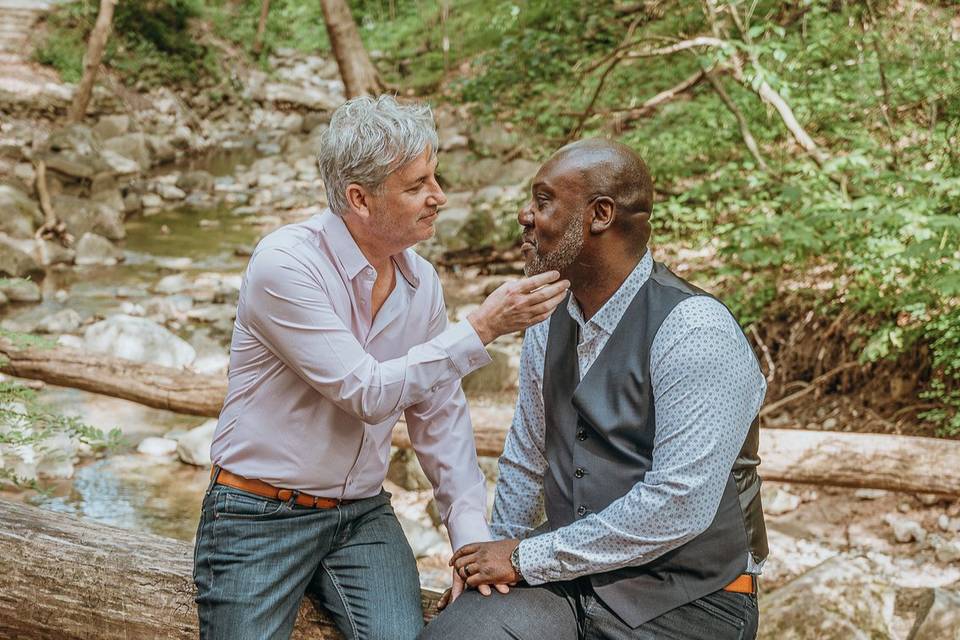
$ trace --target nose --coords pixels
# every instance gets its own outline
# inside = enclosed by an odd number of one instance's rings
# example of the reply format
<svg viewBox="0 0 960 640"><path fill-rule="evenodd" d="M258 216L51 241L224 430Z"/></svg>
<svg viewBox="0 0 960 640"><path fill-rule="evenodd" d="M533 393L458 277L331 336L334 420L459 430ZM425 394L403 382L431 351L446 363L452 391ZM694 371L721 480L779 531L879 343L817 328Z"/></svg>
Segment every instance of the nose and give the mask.
<svg viewBox="0 0 960 640"><path fill-rule="evenodd" d="M447 198L435 177L431 178L431 187L432 191L429 197L429 204L439 207L444 206L447 202Z"/></svg>
<svg viewBox="0 0 960 640"><path fill-rule="evenodd" d="M520 209L517 217L519 224L524 227L532 226L534 217L532 210L532 199Z"/></svg>

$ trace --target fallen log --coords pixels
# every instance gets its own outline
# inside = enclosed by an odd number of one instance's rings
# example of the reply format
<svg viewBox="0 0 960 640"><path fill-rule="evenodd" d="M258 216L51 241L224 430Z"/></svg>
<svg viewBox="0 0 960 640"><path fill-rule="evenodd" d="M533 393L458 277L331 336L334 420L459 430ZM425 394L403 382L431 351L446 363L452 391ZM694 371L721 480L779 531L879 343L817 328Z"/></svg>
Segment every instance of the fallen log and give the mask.
<svg viewBox="0 0 960 640"><path fill-rule="evenodd" d="M762 478L779 481L960 496L960 470L955 463L960 457L960 441L921 437L777 429L763 429L761 438ZM226 390L225 379L86 353L61 347L49 348L22 346L7 338L0 337L0 372L127 399L149 406L189 414L213 417L218 415ZM478 453L485 456L500 456L511 416L500 410L473 406L471 410ZM408 449L410 442L402 422L394 433L393 444Z"/></svg>
<svg viewBox="0 0 960 640"><path fill-rule="evenodd" d="M192 546L185 542L113 527L20 504L0 500L0 638L30 638L34 640L193 639L199 636L192 576ZM330 618L307 597L301 606L293 638L300 640L342 639ZM426 620L434 616L438 592L422 590Z"/></svg>

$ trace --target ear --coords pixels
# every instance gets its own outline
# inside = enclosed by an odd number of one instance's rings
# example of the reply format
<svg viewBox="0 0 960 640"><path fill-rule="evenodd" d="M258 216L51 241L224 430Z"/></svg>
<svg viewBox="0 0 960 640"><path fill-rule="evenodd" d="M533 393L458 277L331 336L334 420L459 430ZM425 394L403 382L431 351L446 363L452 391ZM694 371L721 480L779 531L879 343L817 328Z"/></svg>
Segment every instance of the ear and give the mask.
<svg viewBox="0 0 960 640"><path fill-rule="evenodd" d="M368 219L371 214L369 207L369 195L366 189L362 186L356 183L350 183L347 187L345 192L346 198L350 212L355 214L364 219Z"/></svg>
<svg viewBox="0 0 960 640"><path fill-rule="evenodd" d="M593 234L599 234L603 232L613 224L615 217L615 205L613 200L607 196L599 196L593 202L591 206L591 213L590 232Z"/></svg>

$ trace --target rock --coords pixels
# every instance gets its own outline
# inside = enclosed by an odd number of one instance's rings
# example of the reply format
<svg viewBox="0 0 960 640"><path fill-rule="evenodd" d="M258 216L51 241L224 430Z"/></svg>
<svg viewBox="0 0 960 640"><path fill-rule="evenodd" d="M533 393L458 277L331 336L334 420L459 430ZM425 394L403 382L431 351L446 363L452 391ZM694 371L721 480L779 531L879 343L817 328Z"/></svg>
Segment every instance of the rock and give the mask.
<svg viewBox="0 0 960 640"><path fill-rule="evenodd" d="M179 176L176 182L176 186L185 191L201 191L210 192L213 190L214 182L213 176L207 171L198 170L184 173Z"/></svg>
<svg viewBox="0 0 960 640"><path fill-rule="evenodd" d="M124 252L116 247L107 239L92 233L85 233L75 245L76 256L75 261L77 265L114 265L124 260Z"/></svg>
<svg viewBox="0 0 960 640"><path fill-rule="evenodd" d="M9 303L9 300L6 296L6 295L1 292L0 293L0 308L1 308Z"/></svg>
<svg viewBox="0 0 960 640"><path fill-rule="evenodd" d="M520 141L519 135L506 125L496 122L490 122L482 125L471 135L474 151L483 156L502 156L517 148Z"/></svg>
<svg viewBox="0 0 960 640"><path fill-rule="evenodd" d="M189 149L192 145L193 139L193 134L190 128L184 125L180 125L175 128L170 140L171 145L176 149L185 150Z"/></svg>
<svg viewBox="0 0 960 640"><path fill-rule="evenodd" d="M65 223L68 232L78 238L89 231L113 240L119 240L125 237L124 219L125 215L122 208L116 208L107 202L102 202L60 194L51 198L53 208L59 219Z"/></svg>
<svg viewBox="0 0 960 640"><path fill-rule="evenodd" d="M798 496L790 493L782 488L778 488L772 500L764 502L764 512L770 515L780 515L794 511L801 505L802 499Z"/></svg>
<svg viewBox="0 0 960 640"><path fill-rule="evenodd" d="M12 302L40 302L42 298L41 290L37 284L29 280L23 279L11 279L7 280L0 280L0 293L3 293L8 300Z"/></svg>
<svg viewBox="0 0 960 640"><path fill-rule="evenodd" d="M38 242L36 253L40 263L45 266L57 264L73 264L76 255L75 250L69 248L63 247L60 243L48 240L42 240Z"/></svg>
<svg viewBox="0 0 960 640"><path fill-rule="evenodd" d="M210 455L210 449L214 432L217 425L217 419L212 419L189 431L178 438L176 452L181 461L196 466L210 466L211 462Z"/></svg>
<svg viewBox="0 0 960 640"><path fill-rule="evenodd" d="M7 277L15 278L30 277L42 278L44 272L33 256L22 250L19 245L4 233L0 233L0 278Z"/></svg>
<svg viewBox="0 0 960 640"><path fill-rule="evenodd" d="M155 164L162 164L172 162L177 158L177 152L173 145L164 138L159 136L152 135L147 137L147 146L154 160Z"/></svg>
<svg viewBox="0 0 960 640"><path fill-rule="evenodd" d="M860 500L874 500L882 498L888 495L889 491L878 489L859 489L854 492L855 497Z"/></svg>
<svg viewBox="0 0 960 640"><path fill-rule="evenodd" d="M24 192L9 185L0 184L0 231L13 237L26 238L32 238L35 230L43 223L43 215L38 205Z"/></svg>
<svg viewBox="0 0 960 640"><path fill-rule="evenodd" d="M193 260L188 257L159 257L159 256L154 259L155 264L162 269L177 271L181 271L190 268L193 264Z"/></svg>
<svg viewBox="0 0 960 640"><path fill-rule="evenodd" d="M35 331L39 333L54 334L67 334L72 333L78 330L82 324L83 320L79 313L72 309L67 308L45 317L39 321L35 327Z"/></svg>
<svg viewBox="0 0 960 640"><path fill-rule="evenodd" d="M229 355L225 353L209 353L197 357L195 361L190 365L190 369L200 374L210 375L217 374L225 374L228 368L230 360Z"/></svg>
<svg viewBox="0 0 960 640"><path fill-rule="evenodd" d="M410 449L397 449L392 456L386 477L392 482L407 490L416 491L428 489L432 486L422 470L414 452Z"/></svg>
<svg viewBox="0 0 960 640"><path fill-rule="evenodd" d="M934 549L935 556L939 562L947 564L960 561L960 540L955 539L949 540L945 540L937 536L931 536L931 544Z"/></svg>
<svg viewBox="0 0 960 640"><path fill-rule="evenodd" d="M927 602L920 612L907 640L960 640L960 592L937 588L932 590L932 593Z"/></svg>
<svg viewBox="0 0 960 640"><path fill-rule="evenodd" d="M137 451L142 454L153 457L166 458L176 455L178 447L177 440L170 439L163 437L147 437L138 444Z"/></svg>
<svg viewBox="0 0 960 640"><path fill-rule="evenodd" d="M196 353L192 346L160 325L147 319L120 314L110 317L87 328L84 335L84 343L87 350L136 361L170 367L181 368L189 364L195 359Z"/></svg>
<svg viewBox="0 0 960 640"><path fill-rule="evenodd" d="M79 336L67 334L61 334L57 340L57 345L73 349L82 350L84 347L84 340Z"/></svg>
<svg viewBox="0 0 960 640"><path fill-rule="evenodd" d="M398 520L409 543L415 557L419 558L424 557L448 554L450 549L449 544L435 528L403 516L398 516Z"/></svg>
<svg viewBox="0 0 960 640"><path fill-rule="evenodd" d="M143 207L140 195L132 191L126 194L123 198L123 211L128 215L141 211Z"/></svg>
<svg viewBox="0 0 960 640"><path fill-rule="evenodd" d="M160 279L154 287L154 292L166 294L174 294L181 293L190 289L192 284L189 278L182 274L173 274Z"/></svg>
<svg viewBox="0 0 960 640"><path fill-rule="evenodd" d="M892 527L895 540L900 543L908 543L914 541L923 543L926 539L927 533L920 524L912 520L889 514L883 519Z"/></svg>
<svg viewBox="0 0 960 640"><path fill-rule="evenodd" d="M158 195L151 193L147 193L149 194L144 194L141 198L142 207L146 209L162 207L164 203L163 199Z"/></svg>
<svg viewBox="0 0 960 640"><path fill-rule="evenodd" d="M94 127L94 130L102 140L113 138L126 134L129 130L130 126L130 117L126 115L105 115L100 118L98 122Z"/></svg>
<svg viewBox="0 0 960 640"><path fill-rule="evenodd" d="M517 375L513 368L509 354L500 348L491 346L486 349L492 358L492 362L471 373L463 378L462 385L465 392L469 394L488 392L496 392L509 389L514 385Z"/></svg>
<svg viewBox="0 0 960 640"><path fill-rule="evenodd" d="M158 183L155 186L156 193L162 198L166 200L182 200L186 198L186 194L183 190L172 184Z"/></svg>
<svg viewBox="0 0 960 640"><path fill-rule="evenodd" d="M896 590L882 579L880 567L866 557L839 555L824 562L800 577L769 594L761 593L760 608L763 613L758 638L762 640L846 640L893 637L885 612L892 608Z"/></svg>
<svg viewBox="0 0 960 640"><path fill-rule="evenodd" d="M947 499L944 495L921 493L919 494L915 494L915 497L925 506L933 506Z"/></svg>
<svg viewBox="0 0 960 640"><path fill-rule="evenodd" d="M118 174L128 174L139 173L143 168L138 162L106 148L102 153L103 160L112 172Z"/></svg>
<svg viewBox="0 0 960 640"><path fill-rule="evenodd" d="M186 314L188 319L206 323L215 323L221 321L232 322L236 316L236 306L224 304L220 304L190 309Z"/></svg>
<svg viewBox="0 0 960 640"><path fill-rule="evenodd" d="M67 479L74 476L74 459L77 453L77 445L67 433L57 433L42 442L37 448L38 459L36 466L36 476L51 479Z"/></svg>
<svg viewBox="0 0 960 640"><path fill-rule="evenodd" d="M141 170L149 169L151 165L151 156L147 141L146 135L142 133L130 133L106 140L103 144L104 148L136 162L139 166Z"/></svg>
<svg viewBox="0 0 960 640"><path fill-rule="evenodd" d="M90 128L82 124L73 124L52 133L36 155L45 162L48 168L72 178L91 178L96 174L109 171L109 167L101 157L102 142L97 134Z"/></svg>

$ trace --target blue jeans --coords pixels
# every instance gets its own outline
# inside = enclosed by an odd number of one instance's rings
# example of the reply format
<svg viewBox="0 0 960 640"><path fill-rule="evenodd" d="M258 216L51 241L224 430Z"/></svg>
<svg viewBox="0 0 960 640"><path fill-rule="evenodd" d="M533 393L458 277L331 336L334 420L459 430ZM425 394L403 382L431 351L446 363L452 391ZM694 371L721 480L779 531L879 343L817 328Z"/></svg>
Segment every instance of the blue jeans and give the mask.
<svg viewBox="0 0 960 640"><path fill-rule="evenodd" d="M443 640L459 638L481 637L485 640L753 640L757 634L758 614L756 596L719 591L679 607L635 628L631 628L611 611L598 599L587 580L576 580L535 586L521 585L513 588L505 595L495 592L486 598L473 590L466 592L429 624L420 636L420 640Z"/></svg>
<svg viewBox="0 0 960 640"><path fill-rule="evenodd" d="M221 485L213 485L204 497L195 548L194 567L201 640L246 640L289 639L304 595L308 593L317 598L347 640L413 640L423 626L418 573L413 555L389 502L390 494L384 491L380 495L330 509L313 509L269 499Z"/></svg>

